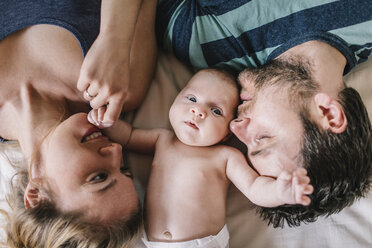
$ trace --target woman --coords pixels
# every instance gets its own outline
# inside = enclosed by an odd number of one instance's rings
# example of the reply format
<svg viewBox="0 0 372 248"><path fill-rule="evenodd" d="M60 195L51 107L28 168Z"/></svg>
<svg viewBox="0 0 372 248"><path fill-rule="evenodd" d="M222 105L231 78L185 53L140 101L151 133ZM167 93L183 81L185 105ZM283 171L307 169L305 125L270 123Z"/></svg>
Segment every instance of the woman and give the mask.
<svg viewBox="0 0 372 248"><path fill-rule="evenodd" d="M68 1L48 3L44 1L5 1L0 2L2 29L0 39L0 79L0 117L2 121L0 128L0 136L7 140L17 140L22 151L26 165L26 177L18 181L24 185L24 192L18 193L16 202L11 213L7 230L8 238L7 245L13 247L129 247L141 223L137 196L130 175L122 161L121 146L112 142L101 134L99 130L87 121L87 113L91 110L84 97L91 99L91 105L99 107L105 103L110 114L107 118L109 125L117 118L121 108L115 106L121 103L128 110L139 104L145 94L152 75L155 56L155 45L152 25L154 21L155 1L147 1L142 4L129 1L103 0L100 13L100 1ZM130 75L123 81L126 85L122 87L116 82L109 82L120 72L126 75L129 69ZM131 13L126 21L114 18L121 10ZM79 89L84 91L85 96L75 87L79 79ZM84 56L93 42L93 47L89 51L86 60ZM125 33L122 37L117 36L112 32ZM116 66L116 71L103 73ZM105 51L106 59L100 54ZM99 24L100 15L102 20Z"/></svg>

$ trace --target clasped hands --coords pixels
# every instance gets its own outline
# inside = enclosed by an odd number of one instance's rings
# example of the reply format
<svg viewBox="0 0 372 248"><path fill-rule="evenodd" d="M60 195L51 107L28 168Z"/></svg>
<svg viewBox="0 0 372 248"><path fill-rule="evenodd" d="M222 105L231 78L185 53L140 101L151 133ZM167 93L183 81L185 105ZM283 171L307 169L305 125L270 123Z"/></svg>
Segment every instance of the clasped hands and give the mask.
<svg viewBox="0 0 372 248"><path fill-rule="evenodd" d="M78 90L82 91L84 99L90 102L92 109L97 115L97 119L101 128L111 127L119 117L126 98L128 96L129 82L130 77L129 72L129 51L121 44L115 45L115 40L114 42L103 36L98 36L86 56L81 67L80 74L77 85Z"/></svg>

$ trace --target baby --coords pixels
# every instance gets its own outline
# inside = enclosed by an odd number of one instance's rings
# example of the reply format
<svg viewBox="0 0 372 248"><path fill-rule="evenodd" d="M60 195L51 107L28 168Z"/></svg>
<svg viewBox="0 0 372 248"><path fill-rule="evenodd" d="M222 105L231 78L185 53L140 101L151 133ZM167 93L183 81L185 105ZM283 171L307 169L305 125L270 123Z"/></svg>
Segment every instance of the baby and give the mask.
<svg viewBox="0 0 372 248"><path fill-rule="evenodd" d="M200 71L193 76L185 87L177 96L170 109L169 118L174 131L163 129L152 129L146 130L133 128L127 123L120 121L106 131L110 138L133 151L154 154L152 166L145 203L145 233L142 239L144 244L149 247L228 247L229 235L225 224L226 200L227 191L230 181L248 198L255 204L266 207L273 207L285 204L298 204L307 205L311 202L307 194L312 194L313 188L310 184L305 169L299 168L291 172L282 171L277 179L258 175L248 164L244 155L238 150L232 147L219 144L230 136L229 123L233 119L235 110L239 102L239 94L234 78L225 72L214 69L208 69ZM87 118L99 127L99 111L92 111Z"/></svg>

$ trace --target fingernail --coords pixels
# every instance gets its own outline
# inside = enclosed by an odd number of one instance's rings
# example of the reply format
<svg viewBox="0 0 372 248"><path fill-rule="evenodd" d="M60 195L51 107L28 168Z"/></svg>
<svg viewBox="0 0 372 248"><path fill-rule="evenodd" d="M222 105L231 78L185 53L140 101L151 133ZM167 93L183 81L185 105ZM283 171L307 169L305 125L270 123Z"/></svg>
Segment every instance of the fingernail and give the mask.
<svg viewBox="0 0 372 248"><path fill-rule="evenodd" d="M114 124L113 123L109 123L101 122L101 125L106 128L109 127L110 127Z"/></svg>

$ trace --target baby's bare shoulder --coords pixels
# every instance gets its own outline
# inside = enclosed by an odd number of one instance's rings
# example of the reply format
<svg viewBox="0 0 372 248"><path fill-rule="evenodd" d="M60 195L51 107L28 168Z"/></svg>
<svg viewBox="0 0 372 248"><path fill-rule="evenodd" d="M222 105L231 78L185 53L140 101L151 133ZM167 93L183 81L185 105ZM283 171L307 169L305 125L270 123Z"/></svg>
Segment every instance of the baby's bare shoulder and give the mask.
<svg viewBox="0 0 372 248"><path fill-rule="evenodd" d="M239 150L236 148L230 146L224 145L218 145L211 147L209 155L209 157L213 157L213 161L218 161L218 164L221 164L225 166L230 162L243 161L245 161L245 157L243 153Z"/></svg>
<svg viewBox="0 0 372 248"><path fill-rule="evenodd" d="M231 156L244 156L243 153L236 148L231 146L223 145L216 145L218 146L214 146L216 152L220 153L221 155L230 157Z"/></svg>

